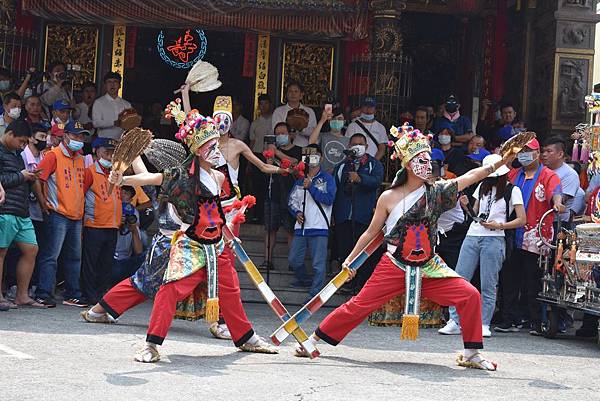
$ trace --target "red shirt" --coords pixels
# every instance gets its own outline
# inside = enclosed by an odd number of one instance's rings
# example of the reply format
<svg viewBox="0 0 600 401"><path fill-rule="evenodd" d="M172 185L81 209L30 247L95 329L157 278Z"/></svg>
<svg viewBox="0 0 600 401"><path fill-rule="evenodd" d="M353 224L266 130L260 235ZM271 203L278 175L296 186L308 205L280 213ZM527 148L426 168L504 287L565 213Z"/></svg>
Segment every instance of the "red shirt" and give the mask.
<svg viewBox="0 0 600 401"><path fill-rule="evenodd" d="M559 177L554 171L540 164L540 167L536 173L537 180L535 176L530 179L525 179L522 169L514 169L509 172L509 179L512 183L520 188L523 195L524 204L526 213L526 224L523 228L517 229L516 234L517 247L533 253L540 254L547 251L538 247L539 237L537 229L538 223L545 212L553 208L553 196L562 193L562 189ZM546 239L551 240L553 236L553 225L554 215L550 214L542 224L542 234Z"/></svg>

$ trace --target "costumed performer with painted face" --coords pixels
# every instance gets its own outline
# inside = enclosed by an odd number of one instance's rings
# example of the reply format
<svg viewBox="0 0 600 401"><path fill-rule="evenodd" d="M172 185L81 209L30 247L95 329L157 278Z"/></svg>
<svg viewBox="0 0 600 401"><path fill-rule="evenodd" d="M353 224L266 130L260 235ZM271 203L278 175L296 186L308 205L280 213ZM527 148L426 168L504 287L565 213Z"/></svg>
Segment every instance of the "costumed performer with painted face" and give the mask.
<svg viewBox="0 0 600 401"><path fill-rule="evenodd" d="M222 228L225 218L220 201L221 184L225 178L219 172L212 170L219 160L220 154L218 147L219 134L212 120L201 116L193 109L185 118L177 137L185 142L195 156L189 170L183 172L177 168L157 174L148 173L125 177L114 175L110 179L120 185L162 185L183 221L188 221L192 223L184 232L180 231L174 235L168 265L162 279L162 284L156 295L145 344L134 358L141 362L155 362L161 359L156 346L162 344L174 316L177 302L188 298L200 284L207 282L208 291L206 305L205 319L210 322L217 321L219 313L219 304L230 324L234 344L244 351L268 353L277 353L276 349L268 344L254 333L242 307L235 271L218 267L218 255L223 251ZM146 296L132 285L132 280L127 278L115 287L104 297L102 306L108 311L114 310L117 316L125 310L146 300ZM220 294L217 298L217 287Z"/></svg>
<svg viewBox="0 0 600 401"><path fill-rule="evenodd" d="M373 218L366 232L360 237L353 250L343 264L346 269L351 260L385 227L385 241L387 245L387 252L381 259L372 275L358 295L336 309L325 318L310 338L315 342L321 339L332 345L336 345L372 312L396 295L406 293L405 313L403 317L402 339L416 339L418 334L419 304L421 295L441 305L455 306L462 319L462 333L465 350L456 362L462 366L488 370L496 370L496 364L485 359L478 351L483 348L480 295L476 288L449 268L434 249L437 242L437 221L440 215L456 205L459 191L482 180L501 166L511 162L516 157L512 152L496 163L475 169L455 179L430 183L431 171L431 156L430 139L405 124L399 132L394 126L390 131L396 140L392 157L399 159L401 166L391 187L379 197ZM306 352L301 348L296 350L296 356L306 356ZM350 270L352 278L356 270Z"/></svg>

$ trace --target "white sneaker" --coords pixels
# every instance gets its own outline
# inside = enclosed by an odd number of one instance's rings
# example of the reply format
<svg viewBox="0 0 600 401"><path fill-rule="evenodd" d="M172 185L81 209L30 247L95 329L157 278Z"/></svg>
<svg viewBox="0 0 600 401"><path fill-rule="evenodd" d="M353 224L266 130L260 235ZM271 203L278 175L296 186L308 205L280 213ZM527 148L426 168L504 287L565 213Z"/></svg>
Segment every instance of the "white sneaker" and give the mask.
<svg viewBox="0 0 600 401"><path fill-rule="evenodd" d="M446 326L438 330L439 335L440 334L447 335L457 335L461 334L461 329L460 327L454 320L450 319L446 325Z"/></svg>
<svg viewBox="0 0 600 401"><path fill-rule="evenodd" d="M482 336L486 338L492 337L491 336L490 325L482 325Z"/></svg>

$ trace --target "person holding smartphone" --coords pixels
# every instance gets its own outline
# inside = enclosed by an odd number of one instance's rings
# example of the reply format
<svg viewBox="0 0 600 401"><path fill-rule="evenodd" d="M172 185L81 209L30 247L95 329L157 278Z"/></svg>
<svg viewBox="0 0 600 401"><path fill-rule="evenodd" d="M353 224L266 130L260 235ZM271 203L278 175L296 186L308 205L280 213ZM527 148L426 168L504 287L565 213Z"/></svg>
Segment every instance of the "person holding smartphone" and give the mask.
<svg viewBox="0 0 600 401"><path fill-rule="evenodd" d="M5 135L0 140L0 182L6 190L6 201L0 207L0 286L4 259L10 245L14 242L20 250L21 254L17 267L17 290L14 303L4 299L0 292L0 310L6 310L20 306L26 306L40 308L46 308L43 304L36 302L28 296L28 287L33 271L38 250L36 236L29 210L29 194L32 186L39 185L38 178L39 171L30 172L26 169L22 158L18 152L26 146L32 134L29 124L21 120L17 120L8 125Z"/></svg>

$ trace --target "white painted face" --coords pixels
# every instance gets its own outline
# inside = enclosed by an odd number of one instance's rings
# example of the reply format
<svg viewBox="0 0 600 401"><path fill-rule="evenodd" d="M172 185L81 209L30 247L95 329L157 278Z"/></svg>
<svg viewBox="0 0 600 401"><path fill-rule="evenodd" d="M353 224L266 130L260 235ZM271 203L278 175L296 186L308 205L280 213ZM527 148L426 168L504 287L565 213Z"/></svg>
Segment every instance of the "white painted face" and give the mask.
<svg viewBox="0 0 600 401"><path fill-rule="evenodd" d="M409 165L414 175L423 180L428 180L432 174L431 155L427 152L422 152L417 154L414 158L410 160Z"/></svg>
<svg viewBox="0 0 600 401"><path fill-rule="evenodd" d="M198 149L197 153L201 158L209 163L214 166L217 166L219 162L221 154L219 148L217 139L212 139L203 145Z"/></svg>
<svg viewBox="0 0 600 401"><path fill-rule="evenodd" d="M229 132L232 124L232 118L230 114L226 112L218 112L213 114L213 120L215 120L217 127L218 132L219 131L220 135L223 135Z"/></svg>

